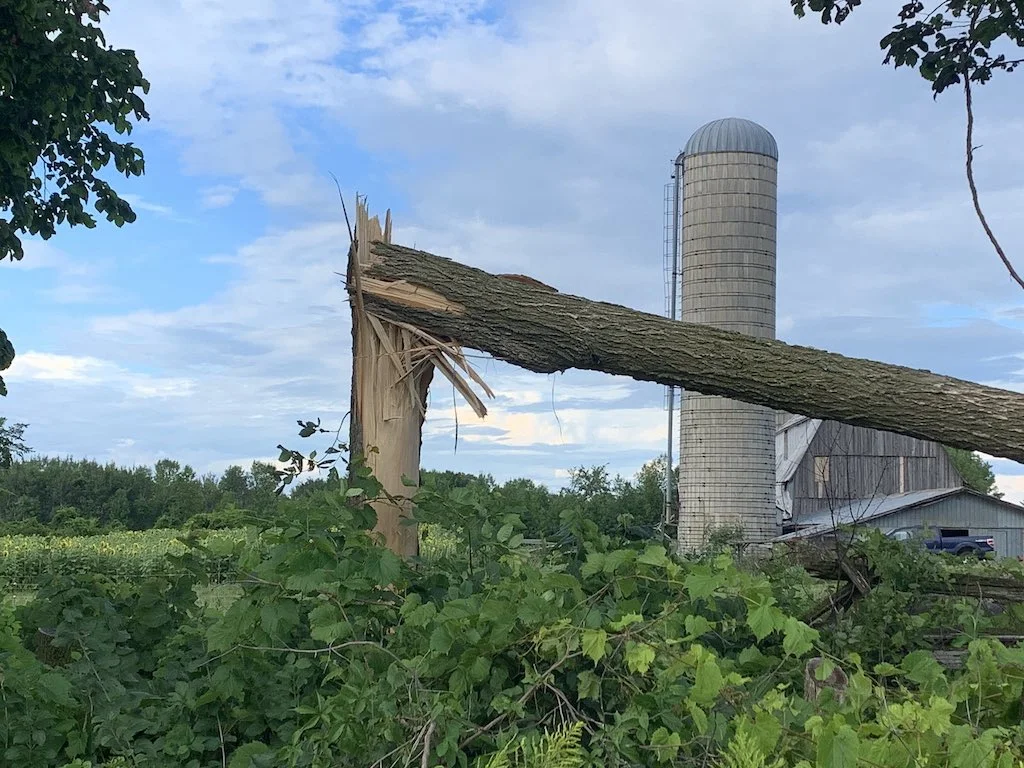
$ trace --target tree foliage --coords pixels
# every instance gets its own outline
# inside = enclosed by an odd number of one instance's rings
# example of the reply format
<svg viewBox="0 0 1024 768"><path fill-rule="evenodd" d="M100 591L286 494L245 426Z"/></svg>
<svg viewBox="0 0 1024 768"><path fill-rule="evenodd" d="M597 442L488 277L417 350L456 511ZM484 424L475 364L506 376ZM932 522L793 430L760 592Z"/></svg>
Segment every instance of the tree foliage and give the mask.
<svg viewBox="0 0 1024 768"><path fill-rule="evenodd" d="M0 26L4 39L0 52L0 121L6 128L0 139L0 210L7 212L0 219L0 259L24 257L19 234L37 235L45 239L54 235L57 224L95 226L96 220L84 207L94 197L94 209L118 226L136 219L131 207L97 173L111 162L126 177L144 173L143 153L131 143L113 140L104 125L117 134L131 133L132 121L149 118L141 95L149 88L133 51L108 46L99 25L100 15L109 11L103 0L21 0L0 6Z"/></svg>
<svg viewBox="0 0 1024 768"><path fill-rule="evenodd" d="M103 0L18 0L0 3L0 165L0 259L23 259L22 235L52 238L58 225L96 227L96 217L85 208L91 201L93 209L118 227L137 218L130 205L98 174L111 163L126 178L144 173L143 152L132 143L115 140L110 134L130 134L133 120L149 119L141 94L148 92L149 82L143 77L134 51L108 46L99 25L101 15L110 11ZM0 372L9 366L14 356L13 346L0 329ZM7 393L0 377L0 396Z"/></svg>
<svg viewBox="0 0 1024 768"><path fill-rule="evenodd" d="M997 491L995 477L990 463L984 460L975 452L952 448L945 448L954 466L963 478L966 486L981 493L992 495L998 498L1002 498L1003 494Z"/></svg>
<svg viewBox="0 0 1024 768"><path fill-rule="evenodd" d="M0 372L8 369L11 365L15 357L15 349L3 329L0 329ZM6 385L1 375L0 377L0 396L6 396L7 392Z"/></svg>
<svg viewBox="0 0 1024 768"><path fill-rule="evenodd" d="M141 530L157 527L209 528L238 526L246 514L269 515L289 500L279 499L274 492L276 480L274 466L256 461L248 470L232 465L220 478L212 474L199 476L192 467L164 458L151 467L121 467L113 463L101 464L94 461L42 457L13 463L0 472L0 526L8 532L29 534L95 532L124 529ZM0 459L4 448L3 436L12 432L0 419ZM14 443L11 451L18 453Z"/></svg>
<svg viewBox="0 0 1024 768"><path fill-rule="evenodd" d="M962 83L965 76L978 83L988 82L997 71L1012 72L1024 59L1018 52L1002 52L999 47L1024 48L1024 6L1017 0L944 0L936 4L914 0L903 3L898 12L898 21L879 43L885 54L884 63L899 67L916 68L920 75L931 83L931 89L936 96L952 85ZM803 17L809 11L818 14L824 24L841 24L861 5L863 0L789 0L797 16Z"/></svg>
<svg viewBox="0 0 1024 768"><path fill-rule="evenodd" d="M15 459L19 459L32 451L24 441L24 433L27 428L28 424L18 423L8 425L6 417L0 416L0 469L9 468Z"/></svg>

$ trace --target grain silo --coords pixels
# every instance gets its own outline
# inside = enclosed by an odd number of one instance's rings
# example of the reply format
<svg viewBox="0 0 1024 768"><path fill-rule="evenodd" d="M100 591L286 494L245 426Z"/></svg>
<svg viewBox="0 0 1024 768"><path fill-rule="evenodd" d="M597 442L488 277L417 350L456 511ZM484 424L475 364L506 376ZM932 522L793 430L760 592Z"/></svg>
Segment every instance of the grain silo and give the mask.
<svg viewBox="0 0 1024 768"><path fill-rule="evenodd" d="M775 337L777 181L777 142L766 129L746 119L728 118L707 123L692 135L676 164L681 173L681 320L766 338ZM683 395L680 417L678 545L681 551L698 550L716 528L740 527L747 542L763 541L780 533L774 494L775 454L775 413L770 409L688 391Z"/></svg>

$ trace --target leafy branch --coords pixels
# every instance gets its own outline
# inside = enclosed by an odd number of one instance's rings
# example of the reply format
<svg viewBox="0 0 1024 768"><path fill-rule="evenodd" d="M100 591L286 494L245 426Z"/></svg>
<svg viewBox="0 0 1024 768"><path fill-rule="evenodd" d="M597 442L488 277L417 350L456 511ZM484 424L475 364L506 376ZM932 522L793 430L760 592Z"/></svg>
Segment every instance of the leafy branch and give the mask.
<svg viewBox="0 0 1024 768"><path fill-rule="evenodd" d="M966 173L975 213L987 237L1010 276L1023 289L1024 280L1014 267L987 221L980 204L973 165L975 147L973 143L974 123L972 83L985 84L998 72L1012 73L1024 61L1024 57L1011 57L1004 53L995 53L993 48L1001 44L1024 49L1024 4L1017 0L943 0L929 12L920 0L904 3L899 12L899 22L879 42L885 53L883 64L915 68L930 85L934 98L953 85L963 82L967 122L966 135ZM822 24L842 24L864 0L789 0L794 12L801 19L809 11L819 14Z"/></svg>

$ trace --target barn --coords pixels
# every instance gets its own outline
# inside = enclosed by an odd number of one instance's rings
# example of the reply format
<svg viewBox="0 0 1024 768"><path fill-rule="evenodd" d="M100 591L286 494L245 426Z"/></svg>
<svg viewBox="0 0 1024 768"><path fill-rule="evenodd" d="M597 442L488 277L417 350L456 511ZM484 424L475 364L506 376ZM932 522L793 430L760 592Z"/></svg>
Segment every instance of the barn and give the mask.
<svg viewBox="0 0 1024 768"><path fill-rule="evenodd" d="M876 529L886 534L909 528L927 528L942 536L987 536L993 539L997 556L1018 558L1024 556L1024 507L964 487L906 492L856 500L833 509L826 509L805 517L780 539L822 537L844 526Z"/></svg>
<svg viewBox="0 0 1024 768"><path fill-rule="evenodd" d="M843 526L871 527L888 533L904 528L928 527L945 536L992 536L998 557L1024 557L1024 507L964 487L963 480L945 449L939 444L898 434L782 413L778 415L776 433L776 504L784 533L781 539L824 536Z"/></svg>

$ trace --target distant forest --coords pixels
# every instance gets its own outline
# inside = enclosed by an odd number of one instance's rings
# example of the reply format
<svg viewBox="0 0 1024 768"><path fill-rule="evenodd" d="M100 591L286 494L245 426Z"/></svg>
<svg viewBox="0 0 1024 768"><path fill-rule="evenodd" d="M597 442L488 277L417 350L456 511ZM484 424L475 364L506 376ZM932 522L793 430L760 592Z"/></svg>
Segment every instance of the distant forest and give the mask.
<svg viewBox="0 0 1024 768"><path fill-rule="evenodd" d="M116 530L142 530L152 528L222 528L239 526L252 516L269 517L285 513L308 498L331 492L337 477L312 479L296 486L288 497L275 493L278 481L273 465L257 461L247 468L232 465L221 475L198 475L193 468L170 459L159 460L153 467L126 467L70 458L29 458L0 467L0 534L38 534L85 535ZM518 512L529 530L538 537L558 530L560 514L569 507L582 507L602 529L649 527L657 523L662 511L663 458L649 463L632 480L609 476L604 467L572 470L569 487L555 493L530 480L518 478L499 485L491 476L427 470L422 473L422 485L444 492L465 487L511 512Z"/></svg>
<svg viewBox="0 0 1024 768"><path fill-rule="evenodd" d="M39 534L84 535L119 530L143 530L153 528L228 528L243 525L247 519L274 517L331 492L338 484L337 474L296 484L288 497L276 492L280 478L272 464L256 461L247 468L232 465L220 476L210 473L201 476L191 467L170 459L162 459L153 466L127 467L71 458L29 457L32 451L24 441L25 424L9 424L0 416L0 534ZM611 477L604 466L571 469L569 485L556 492L523 477L498 484L492 476L427 470L421 473L421 485L444 494L458 488L466 489L493 507L519 515L531 536L546 536L560 530L563 512L579 509L604 532L644 537L652 534L663 515L665 462L663 455L645 464L633 478ZM990 464L971 451L946 449L970 488L999 496Z"/></svg>

